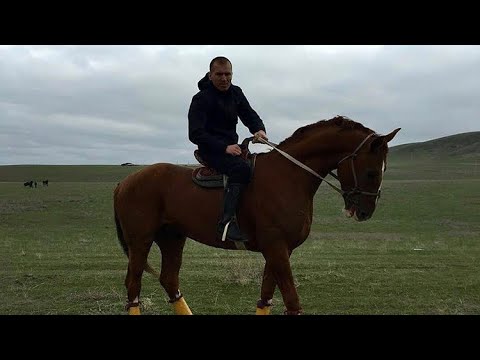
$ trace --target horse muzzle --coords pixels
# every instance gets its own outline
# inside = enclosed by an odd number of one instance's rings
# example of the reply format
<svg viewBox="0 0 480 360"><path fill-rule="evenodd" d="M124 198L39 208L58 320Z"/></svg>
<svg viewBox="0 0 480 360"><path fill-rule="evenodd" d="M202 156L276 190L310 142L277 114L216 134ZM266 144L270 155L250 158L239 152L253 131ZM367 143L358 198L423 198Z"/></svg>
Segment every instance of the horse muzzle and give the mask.
<svg viewBox="0 0 480 360"><path fill-rule="evenodd" d="M342 211L346 217L350 218L354 218L357 221L362 222L360 221L365 221L371 218L372 214L370 214L359 209L354 205L350 206L352 207L344 208Z"/></svg>

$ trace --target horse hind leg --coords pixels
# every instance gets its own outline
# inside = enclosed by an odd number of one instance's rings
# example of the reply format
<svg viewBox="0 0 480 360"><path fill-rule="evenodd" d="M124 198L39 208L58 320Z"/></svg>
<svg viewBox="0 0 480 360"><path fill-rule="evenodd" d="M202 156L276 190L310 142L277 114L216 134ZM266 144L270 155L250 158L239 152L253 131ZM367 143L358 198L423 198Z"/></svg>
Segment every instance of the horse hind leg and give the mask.
<svg viewBox="0 0 480 360"><path fill-rule="evenodd" d="M164 226L157 235L155 241L159 247L161 253L162 261L160 279L160 283L166 292L173 307L174 313L177 315L192 315L192 313L179 289L179 273L182 262L183 251L186 240L186 236L172 228L167 226Z"/></svg>
<svg viewBox="0 0 480 360"><path fill-rule="evenodd" d="M139 302L141 287L141 280L147 261L148 256L153 239L150 238L143 241L136 242L134 246L130 246L128 250L128 258L129 258L126 278L125 279L125 285L127 289L127 298L128 296L127 308L129 315L140 315L140 300Z"/></svg>

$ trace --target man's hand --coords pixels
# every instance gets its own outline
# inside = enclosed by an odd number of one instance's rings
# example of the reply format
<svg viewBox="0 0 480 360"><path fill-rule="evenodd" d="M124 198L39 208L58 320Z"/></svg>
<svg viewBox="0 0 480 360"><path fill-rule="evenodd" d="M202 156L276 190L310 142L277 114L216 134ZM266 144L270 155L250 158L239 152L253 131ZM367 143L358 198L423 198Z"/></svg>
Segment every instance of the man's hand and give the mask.
<svg viewBox="0 0 480 360"><path fill-rule="evenodd" d="M268 140L268 138L263 130L260 130L255 133L254 134L254 140L251 142L255 143L259 142L258 140L259 138L263 138L264 140Z"/></svg>
<svg viewBox="0 0 480 360"><path fill-rule="evenodd" d="M241 155L242 152L240 146L237 144L231 144L233 145L228 145L225 151L225 153L235 156Z"/></svg>

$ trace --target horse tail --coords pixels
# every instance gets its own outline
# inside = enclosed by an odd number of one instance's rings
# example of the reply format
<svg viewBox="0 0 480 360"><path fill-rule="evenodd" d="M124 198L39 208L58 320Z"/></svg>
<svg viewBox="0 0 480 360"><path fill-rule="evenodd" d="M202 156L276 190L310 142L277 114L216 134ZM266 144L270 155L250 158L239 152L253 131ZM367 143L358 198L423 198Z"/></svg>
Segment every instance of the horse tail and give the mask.
<svg viewBox="0 0 480 360"><path fill-rule="evenodd" d="M159 279L160 275L159 272L152 268L150 264L149 264L147 260L144 270L152 275L157 279Z"/></svg>
<svg viewBox="0 0 480 360"><path fill-rule="evenodd" d="M125 241L119 220L115 209L114 212L114 216L116 227L117 237L125 255L128 257L128 247Z"/></svg>
<svg viewBox="0 0 480 360"><path fill-rule="evenodd" d="M122 247L123 251L128 258L128 247L124 238L122 229L121 228L119 220L117 216L116 210L114 210L114 217L116 226L117 236L119 242ZM147 260L144 270L152 275L156 278L158 279L161 275L154 269L152 267Z"/></svg>

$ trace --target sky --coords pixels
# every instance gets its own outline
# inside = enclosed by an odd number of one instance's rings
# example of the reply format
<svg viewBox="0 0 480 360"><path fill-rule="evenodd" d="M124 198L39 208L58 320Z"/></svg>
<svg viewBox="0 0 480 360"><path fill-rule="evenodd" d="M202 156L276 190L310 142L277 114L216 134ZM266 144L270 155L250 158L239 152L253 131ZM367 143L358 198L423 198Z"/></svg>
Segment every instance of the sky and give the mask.
<svg viewBox="0 0 480 360"><path fill-rule="evenodd" d="M269 139L277 144L291 135L297 128L338 115L346 116L381 134L386 134L397 128L403 128L388 146L425 141L456 134L480 130L480 45L472 45L190 45L58 45L52 46L0 45L0 165L27 164L58 164L69 165L120 164L126 162L137 164L161 163L196 164L193 152L197 147L188 140L188 110L192 98L198 91L197 82L206 74L211 58L225 55L233 64L233 84L241 87L251 105L264 121ZM240 121L237 130L241 140L251 135ZM263 152L269 149L266 145L257 144L250 147L251 152Z"/></svg>

